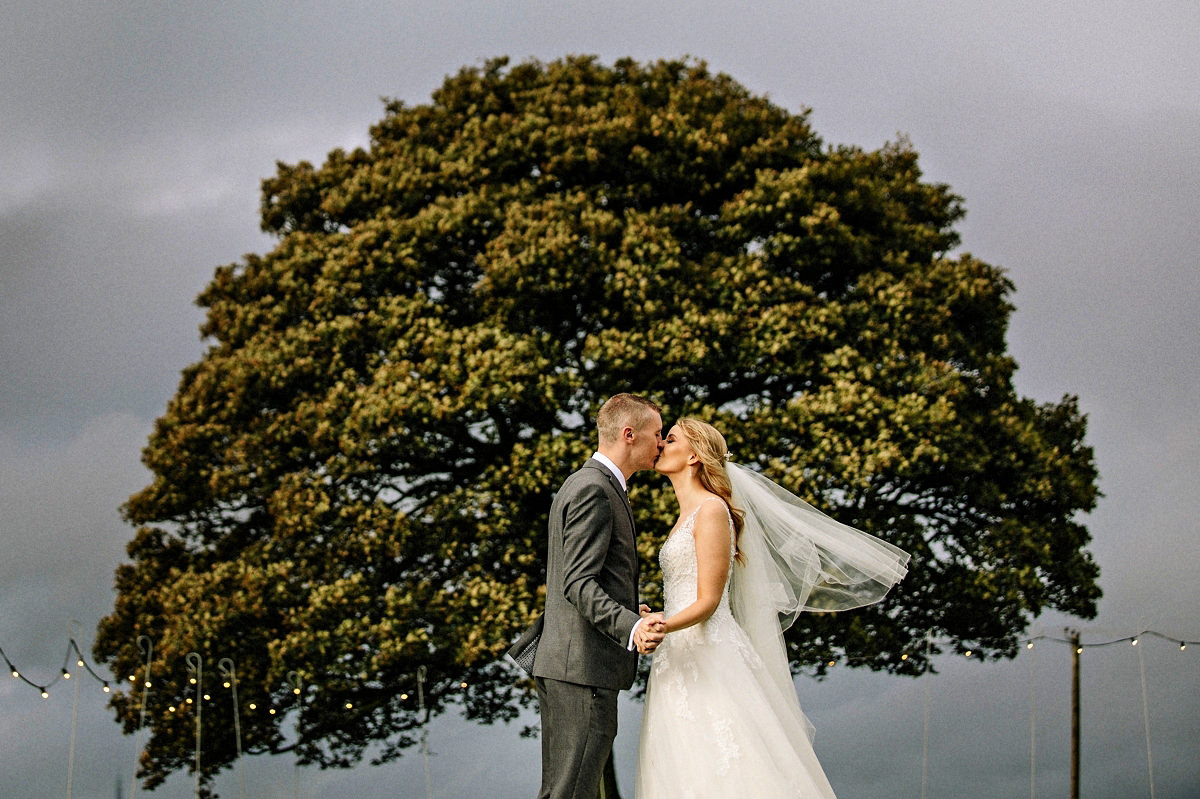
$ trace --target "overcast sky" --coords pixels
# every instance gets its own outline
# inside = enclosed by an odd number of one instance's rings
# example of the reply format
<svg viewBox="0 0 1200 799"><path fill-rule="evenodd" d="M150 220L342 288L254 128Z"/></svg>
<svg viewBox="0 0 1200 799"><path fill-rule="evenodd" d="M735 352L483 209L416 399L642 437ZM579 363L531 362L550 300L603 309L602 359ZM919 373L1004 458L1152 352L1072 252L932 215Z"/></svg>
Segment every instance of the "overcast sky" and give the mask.
<svg viewBox="0 0 1200 799"><path fill-rule="evenodd" d="M1006 269L1017 288L1009 341L1021 394L1047 402L1075 393L1088 416L1105 498L1088 520L1105 595L1096 620L1038 619L1034 631L1058 637L1072 623L1090 644L1153 629L1177 640L1199 640L1200 468L1200 1L1192 0L985 2L981 0L687 2L606 0L280 3L198 0L7 0L0 35L0 648L33 680L49 683L59 671L72 633L89 656L96 622L112 608L112 574L132 533L118 518L118 505L149 480L138 453L186 367L202 354L195 299L217 267L273 245L258 229L259 184L278 161L321 160L330 149L364 144L387 96L422 104L448 73L497 55L550 60L576 52L644 60L691 55L792 111L811 108L813 128L828 142L874 149L904 134L920 154L927 179L950 184L966 201L962 249ZM840 671L827 681L797 680L801 700L817 727L816 749L840 798L1033 796L1067 794L1070 654L1064 645L1047 641L1000 665L943 658L939 676L914 680ZM1170 799L1200 797L1200 648L1151 638L1084 650L1082 794L1097 799L1150 795ZM67 793L73 709L77 724L72 792L82 799L128 795L136 742L121 735L94 681L58 682L46 701L17 679L0 680L0 797L39 799ZM519 726L477 727L450 716L430 728L429 783L438 797L532 797L538 778L538 744L518 737ZM425 760L415 751L395 765L296 774L290 758L254 758L242 764L249 797L424 796ZM629 799L640 707L624 704L616 764ZM191 797L188 775L176 775L155 796ZM229 771L216 782L222 796L237 797L236 775Z"/></svg>

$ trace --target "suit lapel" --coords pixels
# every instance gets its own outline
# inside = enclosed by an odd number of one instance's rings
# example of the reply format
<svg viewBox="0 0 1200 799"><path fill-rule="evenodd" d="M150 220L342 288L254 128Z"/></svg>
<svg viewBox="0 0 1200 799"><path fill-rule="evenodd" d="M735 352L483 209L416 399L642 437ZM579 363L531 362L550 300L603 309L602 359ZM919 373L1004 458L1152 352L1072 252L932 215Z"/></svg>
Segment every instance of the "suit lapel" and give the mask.
<svg viewBox="0 0 1200 799"><path fill-rule="evenodd" d="M634 519L627 492L622 487L620 483L607 467L594 459L589 459L588 465L600 470L607 480L609 484L619 497L628 515L630 521L631 527L634 526Z"/></svg>

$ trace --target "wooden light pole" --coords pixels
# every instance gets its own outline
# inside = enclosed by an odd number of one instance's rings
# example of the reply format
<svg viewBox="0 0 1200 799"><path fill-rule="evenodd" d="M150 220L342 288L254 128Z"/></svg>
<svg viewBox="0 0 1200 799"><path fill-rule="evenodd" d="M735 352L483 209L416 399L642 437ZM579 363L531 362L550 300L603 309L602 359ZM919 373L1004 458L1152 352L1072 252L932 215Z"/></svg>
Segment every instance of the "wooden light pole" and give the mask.
<svg viewBox="0 0 1200 799"><path fill-rule="evenodd" d="M1070 793L1070 799L1079 799L1080 792L1080 655L1082 650L1079 632L1068 628L1066 632L1071 645L1072 657L1071 729Z"/></svg>

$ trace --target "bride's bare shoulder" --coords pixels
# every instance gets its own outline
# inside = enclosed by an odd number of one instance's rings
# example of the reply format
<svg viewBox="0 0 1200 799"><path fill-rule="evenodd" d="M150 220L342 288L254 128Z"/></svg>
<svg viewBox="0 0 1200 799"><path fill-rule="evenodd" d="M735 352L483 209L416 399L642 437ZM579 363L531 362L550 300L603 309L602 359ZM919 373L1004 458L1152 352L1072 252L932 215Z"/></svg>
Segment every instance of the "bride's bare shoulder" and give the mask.
<svg viewBox="0 0 1200 799"><path fill-rule="evenodd" d="M717 495L711 494L703 499L696 510L696 520L697 526L709 526L723 528L727 526L728 510L723 499Z"/></svg>

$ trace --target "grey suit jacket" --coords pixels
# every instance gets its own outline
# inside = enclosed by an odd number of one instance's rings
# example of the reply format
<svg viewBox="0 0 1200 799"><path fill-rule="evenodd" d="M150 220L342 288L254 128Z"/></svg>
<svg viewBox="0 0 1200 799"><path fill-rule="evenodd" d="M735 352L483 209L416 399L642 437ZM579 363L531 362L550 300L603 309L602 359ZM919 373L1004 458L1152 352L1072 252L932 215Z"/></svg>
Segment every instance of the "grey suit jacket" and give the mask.
<svg viewBox="0 0 1200 799"><path fill-rule="evenodd" d="M602 463L590 458L583 467L566 479L552 503L548 528L547 600L532 670L532 675L601 688L622 689L630 687L636 675L637 653L627 650L630 633L639 619L637 586L638 568L632 512L626 494L615 477Z"/></svg>

